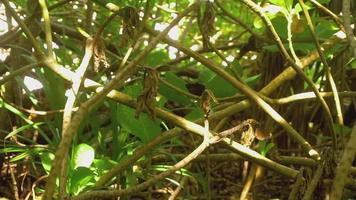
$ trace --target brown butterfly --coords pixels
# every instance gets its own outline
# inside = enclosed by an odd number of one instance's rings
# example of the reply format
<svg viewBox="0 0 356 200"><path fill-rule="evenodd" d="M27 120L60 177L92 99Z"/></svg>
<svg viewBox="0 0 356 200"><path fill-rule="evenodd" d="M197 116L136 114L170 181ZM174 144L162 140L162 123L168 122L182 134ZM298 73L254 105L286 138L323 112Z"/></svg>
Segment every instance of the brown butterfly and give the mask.
<svg viewBox="0 0 356 200"><path fill-rule="evenodd" d="M255 127L255 129L254 133L256 138L261 141L268 139L270 139L272 136L273 135L269 132L263 130L259 127Z"/></svg>
<svg viewBox="0 0 356 200"><path fill-rule="evenodd" d="M262 129L260 123L253 119L248 119L249 124L253 127L254 133L254 137L261 141L264 140L271 138L272 134L271 133L266 131Z"/></svg>

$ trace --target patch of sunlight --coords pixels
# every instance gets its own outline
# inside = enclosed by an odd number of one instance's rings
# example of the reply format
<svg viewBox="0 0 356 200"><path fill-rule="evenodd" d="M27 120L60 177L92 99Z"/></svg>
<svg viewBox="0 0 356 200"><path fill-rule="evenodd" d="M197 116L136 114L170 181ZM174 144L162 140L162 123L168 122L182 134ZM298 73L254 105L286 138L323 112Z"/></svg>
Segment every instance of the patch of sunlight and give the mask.
<svg viewBox="0 0 356 200"><path fill-rule="evenodd" d="M226 57L226 59L228 62L232 62L234 60L234 56L230 55Z"/></svg>
<svg viewBox="0 0 356 200"><path fill-rule="evenodd" d="M170 8L172 8L176 7L176 3L175 2L171 2L169 5Z"/></svg>
<svg viewBox="0 0 356 200"><path fill-rule="evenodd" d="M346 34L342 31L339 31L334 34L341 39L345 39L346 38Z"/></svg>
<svg viewBox="0 0 356 200"><path fill-rule="evenodd" d="M177 17L177 14L175 13L171 13L171 16L173 19Z"/></svg>
<svg viewBox="0 0 356 200"><path fill-rule="evenodd" d="M0 48L0 61L3 62L4 62L9 55L10 55L11 49L10 48L8 49Z"/></svg>
<svg viewBox="0 0 356 200"><path fill-rule="evenodd" d="M93 148L91 146L84 144L79 144L75 149L75 153L74 157L75 163L75 167L90 167L93 161L95 156L95 152Z"/></svg>
<svg viewBox="0 0 356 200"><path fill-rule="evenodd" d="M256 60L257 59L257 55L255 54L253 55L252 55L250 59L252 60Z"/></svg>
<svg viewBox="0 0 356 200"><path fill-rule="evenodd" d="M144 16L144 11L140 11L139 14L139 15L142 19Z"/></svg>
<svg viewBox="0 0 356 200"><path fill-rule="evenodd" d="M268 12L272 14L273 15L277 14L278 12L282 11L281 7L274 5L267 5L267 6L263 8L265 12Z"/></svg>
<svg viewBox="0 0 356 200"><path fill-rule="evenodd" d="M25 76L24 79L24 84L29 91L32 91L37 90L43 88L43 84L39 81L38 80L28 76Z"/></svg>
<svg viewBox="0 0 356 200"><path fill-rule="evenodd" d="M176 55L178 51L179 50L174 47L169 46L168 48L169 58L171 59L175 59L176 57Z"/></svg>
<svg viewBox="0 0 356 200"><path fill-rule="evenodd" d="M200 45L196 44L193 45L189 48L194 51L197 51L199 49Z"/></svg>
<svg viewBox="0 0 356 200"><path fill-rule="evenodd" d="M80 63L80 59L77 57L73 59L73 63L77 65L78 64Z"/></svg>
<svg viewBox="0 0 356 200"><path fill-rule="evenodd" d="M225 67L229 66L228 65L225 61L222 61L222 65Z"/></svg>
<svg viewBox="0 0 356 200"><path fill-rule="evenodd" d="M93 12L92 16L92 20L95 21L97 17L97 12ZM94 24L94 23L93 22L93 24Z"/></svg>
<svg viewBox="0 0 356 200"><path fill-rule="evenodd" d="M179 30L178 26L174 26L168 33L168 35L170 38L174 40L178 40L179 38ZM169 25L166 23L158 23L156 24L155 25L154 30L158 31L162 31Z"/></svg>
<svg viewBox="0 0 356 200"><path fill-rule="evenodd" d="M161 50L166 48L168 46L165 44L160 44L162 43L156 45L156 49Z"/></svg>

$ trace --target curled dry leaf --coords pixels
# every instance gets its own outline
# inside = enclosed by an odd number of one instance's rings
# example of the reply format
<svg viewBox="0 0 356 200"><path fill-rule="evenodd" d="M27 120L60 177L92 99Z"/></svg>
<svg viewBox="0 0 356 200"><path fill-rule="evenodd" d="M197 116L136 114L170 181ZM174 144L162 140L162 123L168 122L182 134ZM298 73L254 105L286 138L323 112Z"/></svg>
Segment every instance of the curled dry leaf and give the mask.
<svg viewBox="0 0 356 200"><path fill-rule="evenodd" d="M101 66L103 66L106 68L110 67L109 66L109 64L108 64L105 52L105 48L106 49L104 41L100 38L96 38L94 42L93 51L93 55L94 71L97 72L98 72Z"/></svg>
<svg viewBox="0 0 356 200"><path fill-rule="evenodd" d="M242 132L240 143L245 146L250 147L251 145L254 141L255 140L254 129L251 124L249 124L245 127L247 128Z"/></svg>
<svg viewBox="0 0 356 200"><path fill-rule="evenodd" d="M158 88L158 84L159 74L155 69L147 68L145 74L144 80L143 81L143 85L144 87L142 92L138 98L137 99L137 104L135 116L136 118L139 117L139 116L143 109L146 109L148 114L150 115L153 120L154 120L156 116L155 109L155 97L157 96Z"/></svg>
<svg viewBox="0 0 356 200"><path fill-rule="evenodd" d="M136 31L140 23L139 16L136 9L133 7L128 6L119 10L119 16L121 16L122 20L123 28L122 37L120 41L120 47L124 47L127 46L127 42L129 42L129 40L134 41L136 37L137 34Z"/></svg>
<svg viewBox="0 0 356 200"><path fill-rule="evenodd" d="M203 110L204 114L205 119L206 118L208 117L211 110L210 101L212 100L217 103L217 101L214 95L211 91L206 89L201 95L200 100L201 106Z"/></svg>
<svg viewBox="0 0 356 200"><path fill-rule="evenodd" d="M292 24L291 29L292 33L298 34L304 32L304 24L303 22L298 15L293 15L292 22Z"/></svg>
<svg viewBox="0 0 356 200"><path fill-rule="evenodd" d="M205 4L205 8L202 19L200 19L199 27L203 38L203 44L204 48L208 48L210 43L209 40L210 40L210 36L215 32L215 19L216 15L213 3L209 1L207 1L203 4Z"/></svg>
<svg viewBox="0 0 356 200"><path fill-rule="evenodd" d="M245 127L242 133L240 143L246 146L250 146L253 142L255 139L262 140L269 139L272 135L272 134L261 129L259 122L253 119L247 119L246 122L247 125Z"/></svg>

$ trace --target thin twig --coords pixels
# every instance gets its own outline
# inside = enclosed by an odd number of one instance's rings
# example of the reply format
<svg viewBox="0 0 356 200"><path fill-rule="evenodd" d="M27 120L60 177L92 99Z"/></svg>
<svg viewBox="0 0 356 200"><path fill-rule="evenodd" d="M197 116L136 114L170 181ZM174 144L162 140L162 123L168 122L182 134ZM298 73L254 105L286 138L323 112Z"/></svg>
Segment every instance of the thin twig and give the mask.
<svg viewBox="0 0 356 200"><path fill-rule="evenodd" d="M12 186L13 191L15 199L18 200L20 200L19 195L18 187L16 179L14 172L13 166L10 165L9 167L11 176Z"/></svg>
<svg viewBox="0 0 356 200"><path fill-rule="evenodd" d="M351 50L353 54L353 57L356 58L356 42L355 37L353 33L353 31L351 27L350 16L351 18L350 7L350 0L343 0L343 5L342 10L343 14L344 26L346 35L348 40L351 47Z"/></svg>
<svg viewBox="0 0 356 200"><path fill-rule="evenodd" d="M334 129L333 128L333 119L329 108L327 104L323 98L320 94L317 87L316 86L307 76L302 69L303 65L300 63L296 63L289 55L273 25L271 21L261 7L257 5L257 4L250 0L240 0L249 7L256 13L260 16L273 36L273 38L277 44L282 54L286 59L290 65L297 73L299 75L303 78L304 81L306 81L318 98L322 106L323 110L326 114L327 123L328 125L328 129L333 137L333 146L336 151L337 146L336 139L336 134Z"/></svg>
<svg viewBox="0 0 356 200"><path fill-rule="evenodd" d="M192 94L181 89L170 83L164 79L160 77L159 76L159 81L163 84L172 89L190 98L197 100L201 99L200 98L199 96Z"/></svg>
<svg viewBox="0 0 356 200"><path fill-rule="evenodd" d="M168 199L169 200L175 200L181 191L185 186L188 181L188 177L186 176L184 176L180 182L179 186L175 189Z"/></svg>
<svg viewBox="0 0 356 200"><path fill-rule="evenodd" d="M255 178L257 167L257 165L253 164L252 165L250 169L249 173L243 188L240 195L240 200L244 200L247 199L248 192L249 192Z"/></svg>
<svg viewBox="0 0 356 200"><path fill-rule="evenodd" d="M351 167L356 154L356 123L354 123L350 138L348 142L342 155L341 160L336 170L335 177L332 184L331 195L330 199L334 199L336 200L341 199L346 180L349 173L349 171Z"/></svg>
<svg viewBox="0 0 356 200"><path fill-rule="evenodd" d="M301 186L305 180L302 175L302 173L301 171L295 179L295 183L293 185L292 190L289 195L288 200L296 200L300 198L297 198L297 196Z"/></svg>
<svg viewBox="0 0 356 200"><path fill-rule="evenodd" d="M44 63L35 62L37 63L32 63L24 66L16 70L4 75L5 76L0 77L0 85L2 85L6 83L8 81L19 75L20 75L30 70L39 65L43 64Z"/></svg>
<svg viewBox="0 0 356 200"><path fill-rule="evenodd" d="M47 55L51 57L54 56L53 51L52 38L52 34L50 22L49 13L45 0L39 0L40 6L41 4L42 11L42 15L44 20L45 34L47 49Z"/></svg>
<svg viewBox="0 0 356 200"><path fill-rule="evenodd" d="M319 9L326 13L327 14L331 16L334 21L340 29L341 31L345 32L345 30L341 20L339 17L327 8L321 4L316 0L308 0L311 2Z"/></svg>
<svg viewBox="0 0 356 200"><path fill-rule="evenodd" d="M328 80L333 94L335 106L336 108L338 122L340 125L344 125L343 118L340 100L335 82L331 74L331 71L325 56L323 52L321 47L313 25L307 8L306 7L303 0L299 0L299 4L300 4L302 8L307 21L308 26L311 33L318 52L320 58L325 68L327 80ZM333 135L333 140L336 140L336 135ZM341 134L342 142L343 140L343 134Z"/></svg>
<svg viewBox="0 0 356 200"><path fill-rule="evenodd" d="M234 16L229 12L221 5L220 1L215 1L216 5L220 8L224 15L225 15L236 23L240 25L241 26L252 35L258 39L265 42L270 43L270 41L269 39L262 36L256 33L247 25L239 19L238 18Z"/></svg>
<svg viewBox="0 0 356 200"><path fill-rule="evenodd" d="M312 179L308 184L307 190L306 190L302 199L303 200L312 200L313 198L314 191L318 184L320 180L323 173L324 165L325 164L319 164Z"/></svg>

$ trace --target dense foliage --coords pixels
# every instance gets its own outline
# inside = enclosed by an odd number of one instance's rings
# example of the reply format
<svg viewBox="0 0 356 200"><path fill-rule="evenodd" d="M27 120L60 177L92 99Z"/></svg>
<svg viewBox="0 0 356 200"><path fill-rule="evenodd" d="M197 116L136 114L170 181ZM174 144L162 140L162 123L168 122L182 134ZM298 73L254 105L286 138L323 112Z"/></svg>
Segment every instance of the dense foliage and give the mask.
<svg viewBox="0 0 356 200"><path fill-rule="evenodd" d="M356 127L354 126L356 105L356 44L354 33L356 10L355 2L348 0L242 0L238 1L206 0L111 0L1 0L0 9L0 77L0 168L0 197L12 199L118 199L200 199L325 199L349 199L356 197L355 168L352 163L356 153Z"/></svg>

